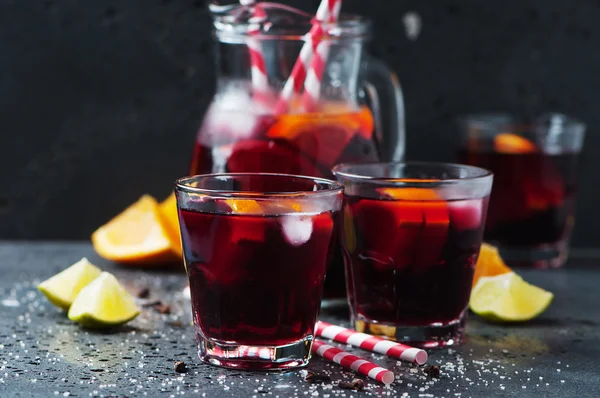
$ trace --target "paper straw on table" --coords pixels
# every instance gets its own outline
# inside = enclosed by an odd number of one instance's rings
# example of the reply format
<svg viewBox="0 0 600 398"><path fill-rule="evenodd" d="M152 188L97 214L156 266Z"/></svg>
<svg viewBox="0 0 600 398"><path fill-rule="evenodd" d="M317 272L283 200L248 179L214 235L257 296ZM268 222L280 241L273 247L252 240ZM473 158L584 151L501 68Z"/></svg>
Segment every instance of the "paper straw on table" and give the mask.
<svg viewBox="0 0 600 398"><path fill-rule="evenodd" d="M276 112L281 113L285 112L289 107L289 103L294 94L299 92L303 86L307 75L308 69L316 51L319 43L318 37L322 36L323 31L320 22L333 22L337 19L341 5L341 0L322 0L317 11L313 25L307 36L306 41L302 47L299 56L292 69L291 73L282 90L280 99L277 105Z"/></svg>
<svg viewBox="0 0 600 398"><path fill-rule="evenodd" d="M421 349L415 348L399 343L377 337L320 321L317 320L315 334L319 337L327 338L335 341L378 353L391 357L421 365L427 361L428 355L426 351Z"/></svg>
<svg viewBox="0 0 600 398"><path fill-rule="evenodd" d="M260 29L258 23L264 21L267 17L266 13L260 5L255 5L255 0L239 0L240 4L246 6L254 5L253 10L253 16L250 21L252 23L256 23L255 27L252 27L247 33L251 36L245 41L250 53L251 72L252 84L255 91L260 94L268 92L269 86L265 60L260 39L251 37L260 34Z"/></svg>
<svg viewBox="0 0 600 398"><path fill-rule="evenodd" d="M377 381L387 384L391 384L394 380L394 375L392 372L373 363L332 346L318 340L314 340L312 347L312 352L317 355L334 362L346 368L351 369L359 373L367 376Z"/></svg>

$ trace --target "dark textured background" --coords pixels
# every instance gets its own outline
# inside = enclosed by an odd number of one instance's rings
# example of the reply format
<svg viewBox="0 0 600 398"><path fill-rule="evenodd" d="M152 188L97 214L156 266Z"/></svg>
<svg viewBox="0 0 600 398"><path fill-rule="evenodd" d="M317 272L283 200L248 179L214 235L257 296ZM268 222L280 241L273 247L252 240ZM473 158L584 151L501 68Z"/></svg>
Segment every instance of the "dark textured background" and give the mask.
<svg viewBox="0 0 600 398"><path fill-rule="evenodd" d="M146 192L162 197L166 196L174 178L186 172L196 130L213 91L214 79L210 20L203 1L183 0L97 0L90 2L75 0L0 0L0 238L86 238L95 228ZM581 118L589 124L575 244L580 247L596 247L600 241L600 215L595 204L600 197L595 172L600 165L598 94L600 87L600 0L517 0L490 2L475 0L344 0L344 11L363 14L375 20L375 37L370 46L371 53L387 61L401 78L407 102L408 139L407 154L408 159L453 160L453 118L466 112L496 110L533 113L545 110L559 110ZM416 12L422 19L422 32L415 41L408 38L401 17L407 12ZM314 11L318 0L287 2Z"/></svg>

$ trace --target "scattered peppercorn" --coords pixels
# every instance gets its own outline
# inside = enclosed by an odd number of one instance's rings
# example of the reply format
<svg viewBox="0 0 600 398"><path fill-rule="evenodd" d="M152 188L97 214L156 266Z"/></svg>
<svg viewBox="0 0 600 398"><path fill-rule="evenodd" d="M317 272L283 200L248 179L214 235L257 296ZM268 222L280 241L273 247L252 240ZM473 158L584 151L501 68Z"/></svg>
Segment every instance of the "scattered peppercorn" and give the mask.
<svg viewBox="0 0 600 398"><path fill-rule="evenodd" d="M174 368L175 372L180 373L185 373L187 372L187 368L185 362L181 361L177 361L176 363L175 361Z"/></svg>
<svg viewBox="0 0 600 398"><path fill-rule="evenodd" d="M359 391L362 391L364 387L364 381L360 379L355 379L350 382L342 381L340 381L337 386L343 389L347 389Z"/></svg>
<svg viewBox="0 0 600 398"><path fill-rule="evenodd" d="M147 298L150 296L150 290L148 287L144 287L139 289L136 294L138 298L146 299Z"/></svg>
<svg viewBox="0 0 600 398"><path fill-rule="evenodd" d="M304 380L310 383L317 383L321 382L332 381L331 380L330 376L323 374L317 374L309 371L307 375Z"/></svg>
<svg viewBox="0 0 600 398"><path fill-rule="evenodd" d="M435 378L439 378L440 376L440 366L435 365L431 365L424 368L424 373L425 373L430 377Z"/></svg>
<svg viewBox="0 0 600 398"><path fill-rule="evenodd" d="M157 303L152 306L154 310L162 314L169 314L171 311L170 306L161 302L160 302L158 303Z"/></svg>

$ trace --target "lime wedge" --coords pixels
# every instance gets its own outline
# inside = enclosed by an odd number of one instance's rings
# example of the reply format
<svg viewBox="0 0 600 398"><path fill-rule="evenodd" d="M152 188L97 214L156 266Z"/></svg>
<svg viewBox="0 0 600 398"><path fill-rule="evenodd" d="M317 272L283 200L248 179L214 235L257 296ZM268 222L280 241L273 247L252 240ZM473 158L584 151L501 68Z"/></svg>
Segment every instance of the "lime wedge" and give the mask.
<svg viewBox="0 0 600 398"><path fill-rule="evenodd" d="M68 310L75 298L82 289L100 275L102 271L87 260L87 258L83 258L68 268L39 284L37 287L48 299L53 304L65 310Z"/></svg>
<svg viewBox="0 0 600 398"><path fill-rule="evenodd" d="M546 310L553 298L553 294L538 287L529 284L513 272L503 274L491 277L481 277L472 291L469 306L473 312L487 320L499 322L511 322L526 321L536 317Z"/></svg>
<svg viewBox="0 0 600 398"><path fill-rule="evenodd" d="M134 301L133 297L127 292L113 275L107 272L102 272L100 276L84 288L81 291L73 303L68 313L69 319L80 324L85 327L92 328L104 328L119 325L128 322L137 316L140 312Z"/></svg>

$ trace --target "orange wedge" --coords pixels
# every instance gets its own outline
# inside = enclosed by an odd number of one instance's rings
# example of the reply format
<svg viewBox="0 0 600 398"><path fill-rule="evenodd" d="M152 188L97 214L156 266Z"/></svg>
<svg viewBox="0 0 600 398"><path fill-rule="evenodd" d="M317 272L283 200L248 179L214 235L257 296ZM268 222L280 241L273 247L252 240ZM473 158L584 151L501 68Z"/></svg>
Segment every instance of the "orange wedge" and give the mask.
<svg viewBox="0 0 600 398"><path fill-rule="evenodd" d="M342 108L334 105L329 105L320 112L305 114L282 115L277 118L277 122L267 130L267 137L271 139L283 139L292 143L301 151L311 156L324 166L330 168L337 162L349 143L356 134L360 135L365 139L371 139L374 127L374 122L370 109L364 108L359 111L353 111L346 107Z"/></svg>
<svg viewBox="0 0 600 398"><path fill-rule="evenodd" d="M501 257L497 248L496 247L486 243L482 243L475 270L472 287L474 287L481 277L489 277L504 274L512 271L504 262Z"/></svg>
<svg viewBox="0 0 600 398"><path fill-rule="evenodd" d="M398 187L400 188L384 188L378 189L379 192L392 198L400 200L429 201L441 200L440 196L436 193L434 189L427 188ZM392 182L419 183L439 182L439 179L422 179L400 178L398 179L393 179Z"/></svg>
<svg viewBox="0 0 600 398"><path fill-rule="evenodd" d="M261 207L259 203L255 200L247 199L229 199L225 201L230 208L236 213L243 214L261 214Z"/></svg>
<svg viewBox="0 0 600 398"><path fill-rule="evenodd" d="M181 242L181 238L177 206L176 197L173 192L169 197L159 204L160 211L167 225L169 234L174 244L174 248L180 257L182 256Z"/></svg>
<svg viewBox="0 0 600 398"><path fill-rule="evenodd" d="M518 135L510 133L502 133L497 135L494 139L494 147L496 152L505 153L515 153L519 154L526 153L531 153L536 151L536 146L530 141Z"/></svg>
<svg viewBox="0 0 600 398"><path fill-rule="evenodd" d="M151 265L179 261L181 249L179 243L175 243L166 219L161 212L158 202L152 196L145 195L107 223L96 230L91 237L94 248L99 255L109 260L126 264Z"/></svg>

